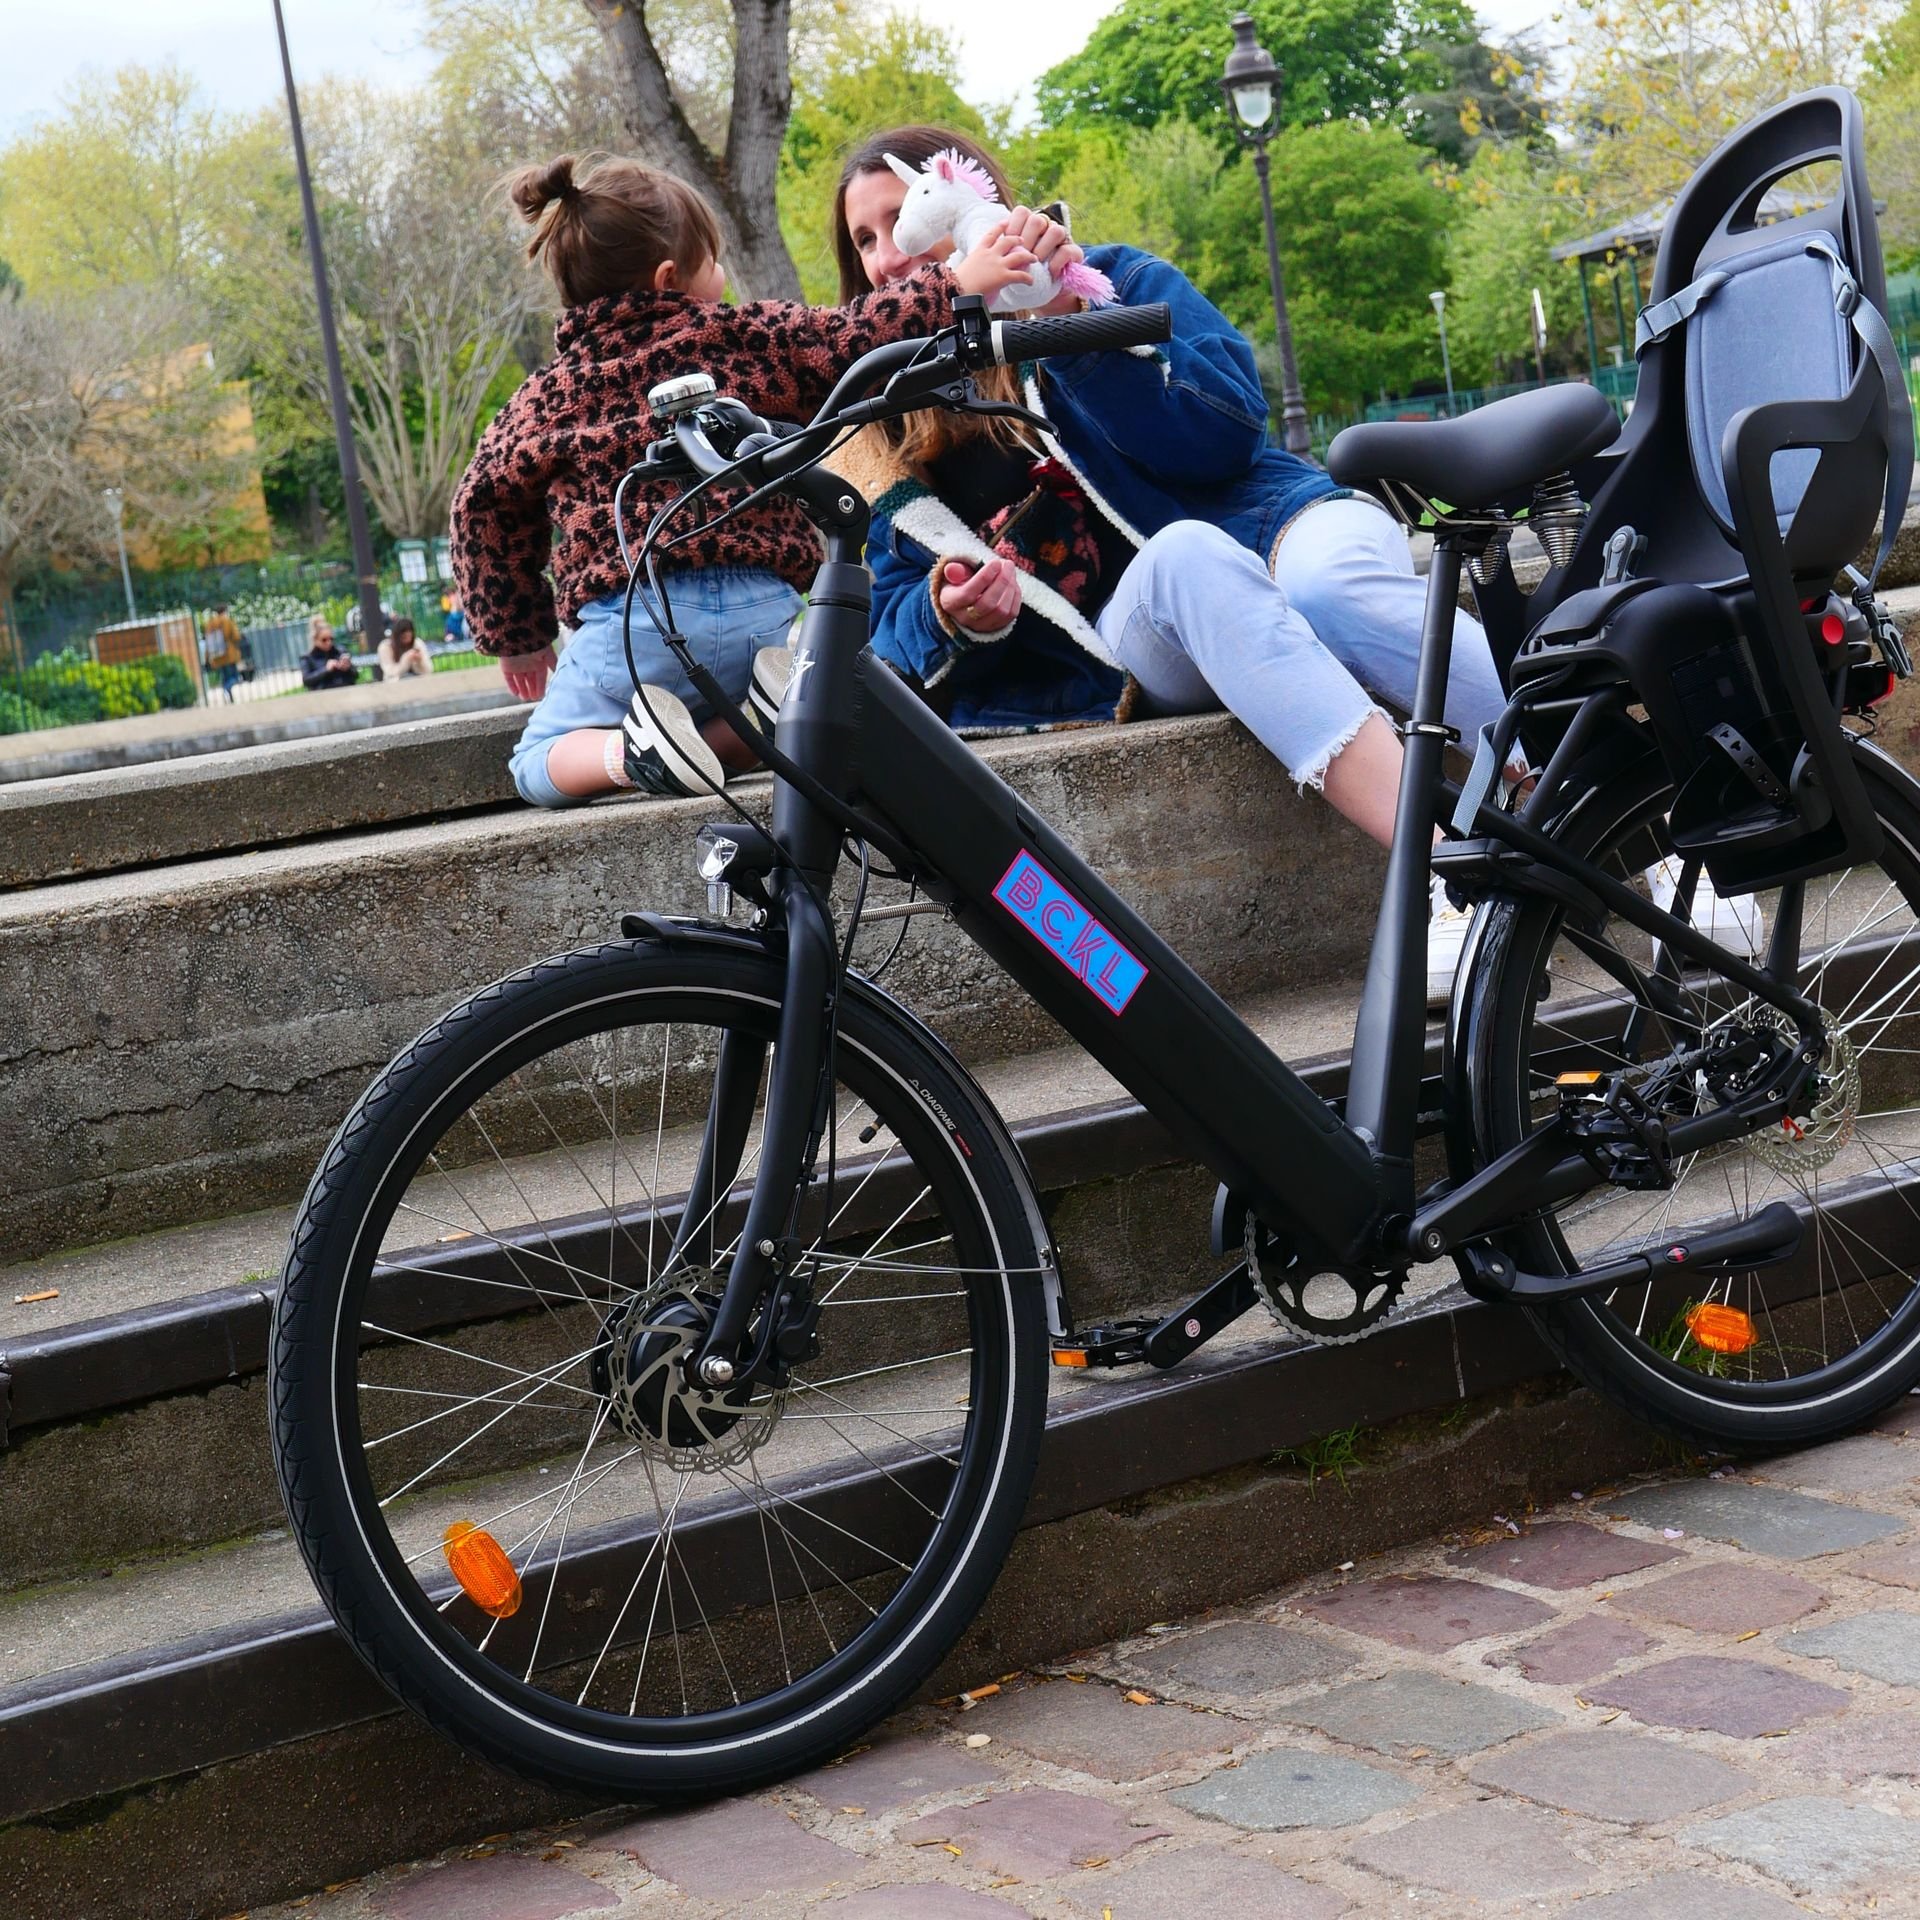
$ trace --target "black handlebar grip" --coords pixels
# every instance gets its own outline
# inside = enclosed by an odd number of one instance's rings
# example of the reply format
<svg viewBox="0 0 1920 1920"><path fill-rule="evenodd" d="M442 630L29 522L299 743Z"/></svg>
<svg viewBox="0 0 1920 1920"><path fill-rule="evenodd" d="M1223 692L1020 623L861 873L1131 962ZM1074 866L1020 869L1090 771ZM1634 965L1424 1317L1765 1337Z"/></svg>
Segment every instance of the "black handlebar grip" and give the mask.
<svg viewBox="0 0 1920 1920"><path fill-rule="evenodd" d="M1172 338L1170 309L1165 302L1156 302L1133 307L1117 305L1074 314L1028 319L994 319L992 329L996 361L1003 365L1025 360L1158 344Z"/></svg>

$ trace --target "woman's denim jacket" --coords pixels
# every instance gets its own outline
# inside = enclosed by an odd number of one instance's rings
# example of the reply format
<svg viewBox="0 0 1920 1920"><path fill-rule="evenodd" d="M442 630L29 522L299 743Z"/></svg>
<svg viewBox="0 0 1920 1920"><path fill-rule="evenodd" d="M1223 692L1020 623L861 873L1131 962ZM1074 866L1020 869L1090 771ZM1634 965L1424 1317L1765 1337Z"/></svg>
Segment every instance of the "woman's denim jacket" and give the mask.
<svg viewBox="0 0 1920 1920"><path fill-rule="evenodd" d="M1175 266L1137 248L1091 248L1088 260L1110 276L1121 304L1168 303L1174 337L1151 354L1118 352L1055 358L1021 370L1027 401L1052 421L1054 449L1079 478L1091 501L1137 544L1177 520L1198 519L1213 524L1265 558L1282 526L1310 502L1338 491L1324 470L1270 443L1268 409L1247 341ZM902 471L862 479L875 504L868 553L874 576L873 645L895 667L946 694L954 726L1008 728L1113 717L1125 678L1085 617L1023 576L1023 606L1013 626L991 639L962 632L945 622L934 605L928 577L937 558L984 558L988 550L975 532Z"/></svg>

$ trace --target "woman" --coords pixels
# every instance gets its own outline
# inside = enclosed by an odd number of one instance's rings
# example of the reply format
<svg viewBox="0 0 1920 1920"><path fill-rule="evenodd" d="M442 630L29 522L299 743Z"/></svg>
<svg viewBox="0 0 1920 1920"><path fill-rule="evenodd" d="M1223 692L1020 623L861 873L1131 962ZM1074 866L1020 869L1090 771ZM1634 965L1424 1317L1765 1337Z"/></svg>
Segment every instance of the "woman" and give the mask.
<svg viewBox="0 0 1920 1920"><path fill-rule="evenodd" d="M1054 426L1042 446L1000 423L932 413L867 433L833 462L874 501L875 649L922 684L956 726L1001 727L1229 709L1306 785L1383 845L1390 843L1402 755L1399 739L1367 688L1404 710L1411 705L1425 597L1402 527L1374 501L1338 488L1322 470L1269 444L1267 405L1246 340L1176 267L1136 248L1097 245L1086 252L1126 304L1168 301L1174 338L1150 357L1113 353L1048 360L1023 398ZM906 187L885 163L889 153L917 168L946 147L978 160L1013 203L999 165L973 141L945 129L909 125L873 137L846 162L834 204L833 237L845 299L900 278L946 251L908 258L893 245L893 223ZM1457 621L1446 717L1470 741L1506 704L1483 630L1465 614ZM1429 993L1446 994L1467 924L1435 884Z"/></svg>
<svg viewBox="0 0 1920 1920"><path fill-rule="evenodd" d="M303 684L307 690L319 690L356 684L359 676L359 668L337 645L332 627L323 614L317 613L310 617L309 628L310 647L300 663Z"/></svg>
<svg viewBox="0 0 1920 1920"><path fill-rule="evenodd" d="M426 675L432 673L432 663L424 645L418 638L414 621L401 615L391 623L377 650L380 678L386 682L412 675Z"/></svg>

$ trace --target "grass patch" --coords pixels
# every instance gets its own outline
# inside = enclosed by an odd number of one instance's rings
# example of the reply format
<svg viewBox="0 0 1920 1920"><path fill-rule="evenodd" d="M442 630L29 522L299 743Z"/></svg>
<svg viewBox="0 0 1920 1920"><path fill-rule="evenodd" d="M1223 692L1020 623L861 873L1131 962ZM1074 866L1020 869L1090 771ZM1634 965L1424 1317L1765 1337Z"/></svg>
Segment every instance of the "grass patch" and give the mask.
<svg viewBox="0 0 1920 1920"><path fill-rule="evenodd" d="M1346 1473L1362 1464L1360 1444L1366 1430L1356 1425L1274 1451L1270 1458L1271 1464L1305 1470L1311 1491L1322 1477L1332 1477L1344 1491L1348 1491Z"/></svg>

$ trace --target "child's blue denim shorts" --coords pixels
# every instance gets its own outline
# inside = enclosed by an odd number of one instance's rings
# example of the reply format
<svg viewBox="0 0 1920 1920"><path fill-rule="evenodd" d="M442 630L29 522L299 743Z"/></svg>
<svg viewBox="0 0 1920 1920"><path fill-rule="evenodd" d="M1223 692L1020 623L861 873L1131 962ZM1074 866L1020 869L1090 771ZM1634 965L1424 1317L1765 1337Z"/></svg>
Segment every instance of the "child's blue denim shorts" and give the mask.
<svg viewBox="0 0 1920 1920"><path fill-rule="evenodd" d="M541 807L583 804L555 788L547 775L547 751L553 740L576 729L617 727L631 704L634 686L621 640L623 592L587 604L579 611L576 628L510 756L510 773L522 798ZM669 574L665 581L675 623L693 653L736 701L744 699L757 650L784 644L802 602L798 593L774 572L756 569L715 568ZM698 721L708 717L705 705L651 618L643 594L634 594L631 631L633 667L642 683L667 689L683 699Z"/></svg>

